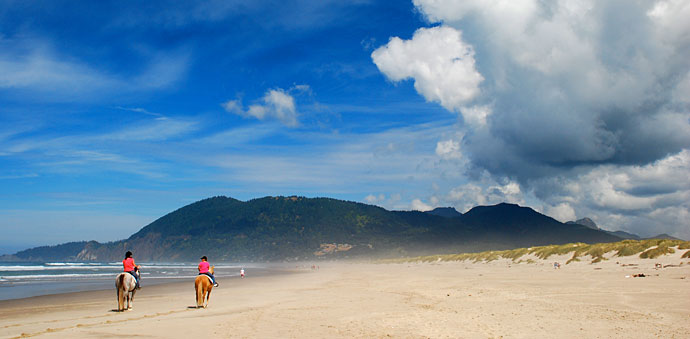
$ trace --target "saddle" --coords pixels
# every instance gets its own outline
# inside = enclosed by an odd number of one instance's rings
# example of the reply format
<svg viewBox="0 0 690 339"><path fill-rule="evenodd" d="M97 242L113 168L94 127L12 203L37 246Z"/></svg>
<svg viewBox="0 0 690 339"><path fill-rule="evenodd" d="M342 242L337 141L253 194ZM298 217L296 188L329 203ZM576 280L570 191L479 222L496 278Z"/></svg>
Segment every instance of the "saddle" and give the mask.
<svg viewBox="0 0 690 339"><path fill-rule="evenodd" d="M213 282L212 278L208 275L204 273L200 273L199 276L203 276L207 278L212 285L213 283Z"/></svg>
<svg viewBox="0 0 690 339"><path fill-rule="evenodd" d="M128 273L134 277L137 282L139 279L139 278L135 272L139 273L138 272L138 270L134 270L136 271L126 271L126 273Z"/></svg>

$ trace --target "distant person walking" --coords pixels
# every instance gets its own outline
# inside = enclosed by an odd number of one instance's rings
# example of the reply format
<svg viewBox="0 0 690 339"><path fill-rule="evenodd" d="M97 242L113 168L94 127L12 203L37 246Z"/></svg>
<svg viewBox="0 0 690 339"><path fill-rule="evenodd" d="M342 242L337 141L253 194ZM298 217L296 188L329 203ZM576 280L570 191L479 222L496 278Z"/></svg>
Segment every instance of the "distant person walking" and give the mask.
<svg viewBox="0 0 690 339"><path fill-rule="evenodd" d="M209 272L210 266L210 265L207 260L207 256L203 256L199 259L201 259L201 261L198 266L199 275L204 274L208 276L212 279L213 285L214 287L218 287L219 285L216 281L214 275Z"/></svg>
<svg viewBox="0 0 690 339"><path fill-rule="evenodd" d="M124 272L126 272L130 274L135 277L136 283L136 289L140 289L141 288L140 283L140 278L139 273L140 265L136 265L132 256L132 252L131 251L127 251L125 255L125 259L123 260L123 264Z"/></svg>
<svg viewBox="0 0 690 339"><path fill-rule="evenodd" d="M245 270L242 268L240 271L241 278L244 278L245 274Z"/></svg>

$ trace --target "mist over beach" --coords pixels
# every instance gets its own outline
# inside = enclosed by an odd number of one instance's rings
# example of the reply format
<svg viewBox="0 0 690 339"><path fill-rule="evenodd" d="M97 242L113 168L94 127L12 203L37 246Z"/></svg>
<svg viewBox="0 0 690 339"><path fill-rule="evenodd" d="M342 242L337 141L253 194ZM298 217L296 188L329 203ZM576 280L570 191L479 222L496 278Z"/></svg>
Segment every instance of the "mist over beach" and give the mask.
<svg viewBox="0 0 690 339"><path fill-rule="evenodd" d="M516 0L217 1L183 2L112 0L85 2L58 0L46 2L0 1L0 337L102 338L116 336L246 338L602 338L690 338L690 2L679 0L622 1Z"/></svg>

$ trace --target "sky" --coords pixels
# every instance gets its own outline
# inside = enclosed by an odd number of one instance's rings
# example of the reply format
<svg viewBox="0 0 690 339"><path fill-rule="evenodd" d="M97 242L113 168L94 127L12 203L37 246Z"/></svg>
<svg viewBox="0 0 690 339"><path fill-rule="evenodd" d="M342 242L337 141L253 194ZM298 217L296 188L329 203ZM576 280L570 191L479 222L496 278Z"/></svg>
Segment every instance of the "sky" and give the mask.
<svg viewBox="0 0 690 339"><path fill-rule="evenodd" d="M390 210L423 210L450 205L463 213L475 206L509 202L531 207L562 222L588 217L604 228L649 236L665 233L690 240L690 57L690 2L677 0L637 1L558 0L268 1L24 1L0 0L0 233L0 255L31 247L83 240L111 241L125 238L161 216L195 201L221 194L244 201L265 196L328 197L377 205Z"/></svg>

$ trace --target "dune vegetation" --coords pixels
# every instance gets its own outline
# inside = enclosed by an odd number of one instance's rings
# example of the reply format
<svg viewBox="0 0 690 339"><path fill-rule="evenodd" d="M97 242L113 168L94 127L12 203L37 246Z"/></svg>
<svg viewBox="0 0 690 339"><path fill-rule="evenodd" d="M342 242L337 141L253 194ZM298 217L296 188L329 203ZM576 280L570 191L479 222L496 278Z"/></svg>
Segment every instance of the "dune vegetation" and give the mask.
<svg viewBox="0 0 690 339"><path fill-rule="evenodd" d="M552 245L496 251L487 251L475 253L465 253L441 255L435 255L385 260L385 262L423 262L456 261L489 262L500 259L510 259L516 263L535 263L534 259L530 256L545 260L552 256L564 255L572 253L572 257L565 263L577 262L582 259L591 260L591 264L606 260L610 257L623 257L637 255L641 258L651 259L668 254L675 253L676 248L680 250L690 249L690 241L662 239L646 239L644 240L624 240L619 242L590 244L582 243L573 243L558 245ZM690 250L681 257L690 259Z"/></svg>

